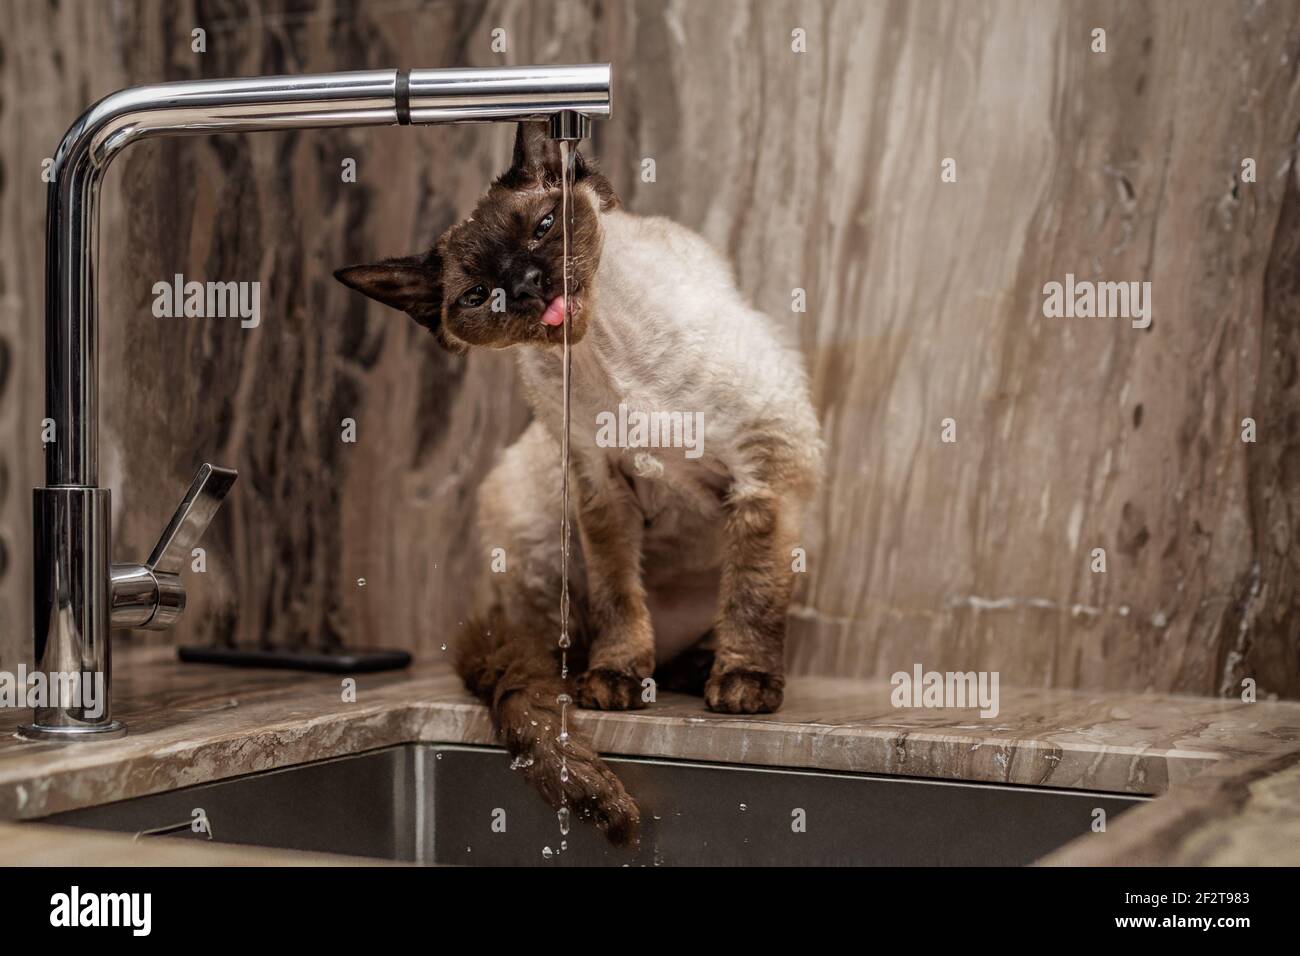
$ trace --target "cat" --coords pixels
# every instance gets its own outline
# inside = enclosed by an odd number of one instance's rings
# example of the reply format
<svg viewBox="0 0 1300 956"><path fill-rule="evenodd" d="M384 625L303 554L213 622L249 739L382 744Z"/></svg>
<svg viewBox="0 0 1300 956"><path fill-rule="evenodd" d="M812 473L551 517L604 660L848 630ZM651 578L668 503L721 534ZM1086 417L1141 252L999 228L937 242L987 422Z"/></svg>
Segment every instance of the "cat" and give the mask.
<svg viewBox="0 0 1300 956"><path fill-rule="evenodd" d="M567 806L619 845L637 841L641 811L584 735L573 731L560 743L560 695L570 693L580 707L619 710L645 707L653 685L701 694L712 711L731 714L772 713L784 697L783 645L801 521L822 474L822 442L800 354L739 294L730 266L701 236L665 218L636 216L624 210L610 183L580 151L572 160L569 317L572 349L571 510L575 532L571 566L570 679L561 679L559 641L563 298L560 149L540 123L521 123L517 129L512 166L489 187L469 218L449 228L427 252L339 269L334 275L347 286L408 314L454 354L475 347L512 348L535 419L499 459L478 491L477 522L483 545L505 549L508 573L484 573L481 615L457 645L456 666L467 688L488 703L500 739L552 807ZM681 420L702 421L702 438L692 452L672 447ZM631 435L628 411L665 414L653 436ZM609 447L611 432L621 436L636 447ZM623 414L624 428L607 428L615 412Z"/></svg>

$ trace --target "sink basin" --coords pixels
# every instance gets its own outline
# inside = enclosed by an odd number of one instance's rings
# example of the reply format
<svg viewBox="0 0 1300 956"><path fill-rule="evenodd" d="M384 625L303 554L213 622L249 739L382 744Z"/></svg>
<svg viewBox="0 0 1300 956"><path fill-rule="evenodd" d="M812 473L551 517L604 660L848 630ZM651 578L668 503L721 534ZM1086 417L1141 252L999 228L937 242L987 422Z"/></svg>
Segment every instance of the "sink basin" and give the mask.
<svg viewBox="0 0 1300 956"><path fill-rule="evenodd" d="M209 839L188 827L196 807L204 811L215 841L431 864L488 865L1016 865L1029 863L1090 830L1096 808L1104 809L1108 821L1147 797L788 769L629 758L608 759L643 809L642 845L637 851L612 848L592 829L576 821L564 837L556 817L497 748L412 743L49 816L40 822L185 839Z"/></svg>

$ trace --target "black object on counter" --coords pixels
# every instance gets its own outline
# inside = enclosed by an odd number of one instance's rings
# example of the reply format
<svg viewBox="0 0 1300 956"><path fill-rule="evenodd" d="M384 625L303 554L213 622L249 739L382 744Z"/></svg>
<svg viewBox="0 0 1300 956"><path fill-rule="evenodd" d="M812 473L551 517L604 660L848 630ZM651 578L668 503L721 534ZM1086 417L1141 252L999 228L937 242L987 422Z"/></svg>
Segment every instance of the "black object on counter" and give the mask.
<svg viewBox="0 0 1300 956"><path fill-rule="evenodd" d="M408 652L396 650L338 651L333 652L268 648L260 649L220 647L180 646L178 650L178 658L184 662L215 664L239 667L271 668L336 673L365 673L406 668L411 663L411 656Z"/></svg>

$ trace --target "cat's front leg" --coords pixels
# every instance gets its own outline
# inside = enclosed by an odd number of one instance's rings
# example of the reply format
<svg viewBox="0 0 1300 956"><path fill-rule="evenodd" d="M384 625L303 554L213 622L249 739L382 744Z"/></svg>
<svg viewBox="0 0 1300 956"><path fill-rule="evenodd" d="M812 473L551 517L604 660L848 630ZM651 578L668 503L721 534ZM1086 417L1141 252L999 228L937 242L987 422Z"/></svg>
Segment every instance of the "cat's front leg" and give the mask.
<svg viewBox="0 0 1300 956"><path fill-rule="evenodd" d="M795 503L769 491L756 491L730 499L726 505L725 544L718 624L715 629L718 645L713 667L705 686L705 701L710 710L727 713L762 713L776 711L782 703L784 687L783 651L786 621L794 580L789 554L797 524Z"/></svg>
<svg viewBox="0 0 1300 956"><path fill-rule="evenodd" d="M588 613L594 634L589 652L588 669L578 678L575 695L580 706L606 711L644 708L641 683L653 673L655 660L654 636L641 575L641 553L644 517L623 481L595 482L580 476L578 518L588 582Z"/></svg>

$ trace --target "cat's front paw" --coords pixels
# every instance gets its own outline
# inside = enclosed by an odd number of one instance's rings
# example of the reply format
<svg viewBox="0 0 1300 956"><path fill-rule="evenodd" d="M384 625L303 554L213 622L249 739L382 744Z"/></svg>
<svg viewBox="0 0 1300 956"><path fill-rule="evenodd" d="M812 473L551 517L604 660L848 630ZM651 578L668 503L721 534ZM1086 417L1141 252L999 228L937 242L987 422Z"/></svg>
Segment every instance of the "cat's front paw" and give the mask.
<svg viewBox="0 0 1300 956"><path fill-rule="evenodd" d="M590 709L607 710L639 709L646 706L642 696L642 682L633 674L606 668L592 668L578 678L575 691L575 697L579 706Z"/></svg>
<svg viewBox="0 0 1300 956"><path fill-rule="evenodd" d="M768 713L776 711L783 702L784 678L779 675L753 670L738 669L722 672L715 671L706 682L704 695L707 707L714 712L739 714Z"/></svg>

